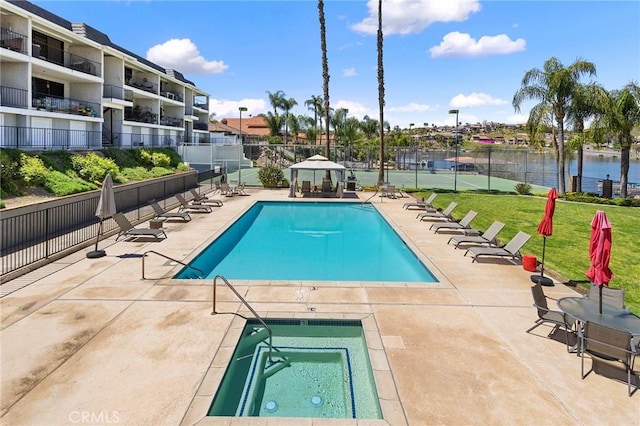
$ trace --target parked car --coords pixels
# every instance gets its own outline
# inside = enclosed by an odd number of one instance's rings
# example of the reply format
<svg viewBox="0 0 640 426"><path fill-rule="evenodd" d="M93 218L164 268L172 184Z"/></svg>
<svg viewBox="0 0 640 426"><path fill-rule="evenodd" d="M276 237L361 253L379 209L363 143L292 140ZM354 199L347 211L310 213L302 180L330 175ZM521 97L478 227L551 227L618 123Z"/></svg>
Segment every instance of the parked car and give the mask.
<svg viewBox="0 0 640 426"><path fill-rule="evenodd" d="M451 166L450 170L455 171L453 170L462 171L474 172L478 171L476 166L474 165L476 164L468 163L462 163L455 165Z"/></svg>

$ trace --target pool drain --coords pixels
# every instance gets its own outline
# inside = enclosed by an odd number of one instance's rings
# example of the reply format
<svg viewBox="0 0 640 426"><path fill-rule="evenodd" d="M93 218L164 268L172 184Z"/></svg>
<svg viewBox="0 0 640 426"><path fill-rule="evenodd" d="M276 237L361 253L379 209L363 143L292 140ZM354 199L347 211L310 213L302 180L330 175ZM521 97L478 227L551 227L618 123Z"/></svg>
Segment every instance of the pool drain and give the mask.
<svg viewBox="0 0 640 426"><path fill-rule="evenodd" d="M264 407L265 411L269 413L273 413L277 411L279 407L277 402L273 400L269 400L265 405Z"/></svg>
<svg viewBox="0 0 640 426"><path fill-rule="evenodd" d="M323 399L319 396L316 395L311 398L311 402L313 406L319 407L323 405Z"/></svg>

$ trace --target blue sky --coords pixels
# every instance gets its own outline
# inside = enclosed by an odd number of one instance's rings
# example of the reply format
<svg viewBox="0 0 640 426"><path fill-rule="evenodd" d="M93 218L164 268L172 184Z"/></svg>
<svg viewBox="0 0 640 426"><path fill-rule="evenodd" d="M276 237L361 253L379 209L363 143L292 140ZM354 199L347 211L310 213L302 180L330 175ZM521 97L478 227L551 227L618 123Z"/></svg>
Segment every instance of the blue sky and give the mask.
<svg viewBox="0 0 640 426"><path fill-rule="evenodd" d="M449 109L460 109L459 120L464 123L489 121L525 123L531 103L526 103L517 115L510 103L526 71L541 67L553 55L567 66L578 58L593 62L598 72L595 80L609 90L621 88L630 81L640 81L640 1L571 1L385 0L383 4L385 85L386 97L385 119L394 127L454 124L454 116L448 114ZM167 68L179 70L211 96L211 109L218 119L238 116L238 106L246 106L253 115L271 110L267 93L281 90L299 103L293 113L312 115L303 103L313 95L322 95L321 56L317 2L312 0L284 1L122 1L115 0L68 1L47 0L34 3L72 22L83 22L107 34L113 42ZM326 0L325 5L331 108L349 108L349 116L378 118L376 30L377 26L377 0L350 1Z"/></svg>

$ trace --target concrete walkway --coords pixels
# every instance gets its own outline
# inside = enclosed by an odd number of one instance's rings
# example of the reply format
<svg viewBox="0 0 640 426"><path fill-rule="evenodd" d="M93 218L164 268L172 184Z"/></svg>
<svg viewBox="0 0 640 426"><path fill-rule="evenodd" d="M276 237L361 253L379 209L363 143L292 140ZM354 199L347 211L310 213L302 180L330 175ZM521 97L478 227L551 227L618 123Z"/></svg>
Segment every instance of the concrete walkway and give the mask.
<svg viewBox="0 0 640 426"><path fill-rule="evenodd" d="M374 199L374 204L440 281L437 285L352 282L231 282L262 316L277 318L355 318L363 320L384 420L254 418L206 418L206 413L227 365L244 321L233 315L211 315L212 281L176 280L170 278L181 266L150 252L145 261L146 280L142 280L142 253L153 250L187 263L256 200L288 200L286 190L251 189L248 197L224 198L225 205L210 214L194 214L191 223L167 223L168 238L161 242L115 242L113 237L99 244L109 255L100 259L87 259L83 251L56 262L49 275L35 271L21 278L34 282L1 298L1 423L11 425L115 424L132 425L348 425L513 424L640 425L640 391L629 399L626 385L594 374L580 379L580 357L567 353L564 344L546 336L552 328L540 325L531 335L524 332L536 320L530 289L529 273L511 262L487 259L476 263L446 243L450 235L429 232L429 222L417 222L415 212L401 208L406 199ZM219 311L248 313L231 292L218 288ZM578 295L570 288L557 284L544 290L551 297Z"/></svg>

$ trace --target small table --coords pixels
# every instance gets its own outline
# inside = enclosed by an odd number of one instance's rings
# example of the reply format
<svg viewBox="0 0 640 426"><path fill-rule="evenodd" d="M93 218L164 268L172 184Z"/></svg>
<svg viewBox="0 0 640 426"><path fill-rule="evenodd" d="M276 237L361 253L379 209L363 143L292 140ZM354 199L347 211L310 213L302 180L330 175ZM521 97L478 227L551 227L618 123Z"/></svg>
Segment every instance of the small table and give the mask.
<svg viewBox="0 0 640 426"><path fill-rule="evenodd" d="M151 219L149 222L149 228L152 229L162 229L164 220L160 219Z"/></svg>
<svg viewBox="0 0 640 426"><path fill-rule="evenodd" d="M602 314L599 313L599 301L585 297L566 297L558 300L557 304L561 311L571 316L581 322L590 322L609 327L630 332L634 336L640 336L640 318L634 314L623 309L604 304L602 306Z"/></svg>

